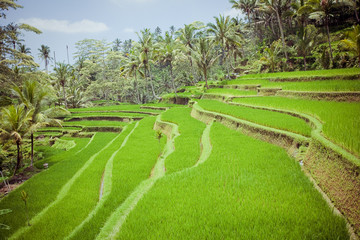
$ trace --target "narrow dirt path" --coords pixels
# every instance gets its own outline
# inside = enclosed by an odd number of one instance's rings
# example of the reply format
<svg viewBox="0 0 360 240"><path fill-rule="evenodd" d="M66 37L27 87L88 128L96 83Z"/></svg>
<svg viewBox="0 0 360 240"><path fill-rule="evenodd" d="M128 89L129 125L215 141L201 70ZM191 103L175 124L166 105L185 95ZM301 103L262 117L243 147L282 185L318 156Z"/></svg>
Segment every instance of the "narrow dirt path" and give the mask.
<svg viewBox="0 0 360 240"><path fill-rule="evenodd" d="M111 193L112 185L112 176L113 162L115 157L118 153L126 144L129 138L138 126L140 122L137 122L134 127L126 137L118 150L114 152L107 162L104 172L100 190L99 201L95 208L89 214L86 219L71 232L65 239L70 239L76 235L78 231L80 231L82 227L94 217L99 210L100 209L101 209ZM126 132L127 125L123 130L122 132Z"/></svg>

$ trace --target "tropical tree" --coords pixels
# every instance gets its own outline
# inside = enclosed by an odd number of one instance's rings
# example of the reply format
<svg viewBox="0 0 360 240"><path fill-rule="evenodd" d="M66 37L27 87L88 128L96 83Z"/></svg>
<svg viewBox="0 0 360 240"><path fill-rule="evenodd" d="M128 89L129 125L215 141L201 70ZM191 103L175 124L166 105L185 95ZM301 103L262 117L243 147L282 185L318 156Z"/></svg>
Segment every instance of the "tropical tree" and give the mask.
<svg viewBox="0 0 360 240"><path fill-rule="evenodd" d="M256 0L237 0L239 1L234 0L230 0L228 1L232 4L232 8L242 10L247 16L248 20L248 24L250 27L251 22L250 15L253 14L254 11L256 7Z"/></svg>
<svg viewBox="0 0 360 240"><path fill-rule="evenodd" d="M267 11L275 13L278 25L280 32L281 39L283 47L283 51L288 62L289 59L287 49L285 42L285 38L284 34L282 18L282 14L284 11L284 9L288 9L290 5L291 1L289 0L261 0L261 9Z"/></svg>
<svg viewBox="0 0 360 240"><path fill-rule="evenodd" d="M221 52L220 65L222 65L225 59L226 55L226 51L229 43L234 36L235 33L233 28L233 24L231 20L230 16L227 16L221 15L218 17L214 17L216 22L215 24L211 23L208 24L208 32L214 34L215 38L215 41L219 43L221 47Z"/></svg>
<svg viewBox="0 0 360 240"><path fill-rule="evenodd" d="M270 71L271 72L275 72L276 67L281 60L280 56L279 58L279 54L281 51L280 42L280 38L279 40L273 42L270 47L265 47L263 54L260 60L262 62L269 67Z"/></svg>
<svg viewBox="0 0 360 240"><path fill-rule="evenodd" d="M30 123L34 109L26 110L25 105L19 105L15 106L11 104L10 106L3 108L1 112L1 135L6 138L13 138L16 144L17 148L17 159L14 175L21 166L21 161L20 146L22 143L22 139L25 134L29 131Z"/></svg>
<svg viewBox="0 0 360 240"><path fill-rule="evenodd" d="M31 49L27 47L23 44L19 44L19 51L24 54L30 54L31 53Z"/></svg>
<svg viewBox="0 0 360 240"><path fill-rule="evenodd" d="M200 29L204 28L204 26L202 22L193 22L193 23L186 25L185 23L184 28L179 29L177 33L178 35L178 40L185 48L186 54L188 58L193 75L193 83L195 83L196 77L196 73L195 68L193 64L192 57L192 50L194 49L193 45L195 44L198 39L197 38L197 33Z"/></svg>
<svg viewBox="0 0 360 240"><path fill-rule="evenodd" d="M296 44L296 48L299 55L303 57L304 68L305 72L307 70L307 66L306 57L310 54L312 50L316 45L319 39L317 30L315 26L313 25L308 25L304 28L300 28L300 29L298 33Z"/></svg>
<svg viewBox="0 0 360 240"><path fill-rule="evenodd" d="M154 51L156 51L157 46L154 43L152 34L149 29L145 29L140 31L140 33L141 34L137 33L139 40L139 47L140 57L142 65L144 68L144 75L145 79L150 85L153 97L157 99L159 99L155 92L154 86L152 80L151 63L153 60L152 58L155 56Z"/></svg>
<svg viewBox="0 0 360 240"><path fill-rule="evenodd" d="M173 91L177 97L177 92L175 84L174 70L174 66L175 58L179 55L181 54L181 50L179 46L178 42L175 41L172 36L173 35L168 32L166 32L164 41L161 46L159 52L159 54L160 62L165 63L169 68L172 86Z"/></svg>
<svg viewBox="0 0 360 240"><path fill-rule="evenodd" d="M208 84L208 75L209 71L214 64L220 56L220 55L214 53L213 48L215 43L214 40L207 38L200 38L199 43L195 45L194 49L192 54L194 62L195 62L199 70L203 74L205 81L205 85L208 90Z"/></svg>
<svg viewBox="0 0 360 240"><path fill-rule="evenodd" d="M309 13L309 18L312 19L316 20L316 21L324 24L326 28L326 31L330 53L330 55L331 61L333 61L333 53L331 44L331 40L329 27L331 18L332 16L332 12L339 7L345 5L349 5L349 2L346 0L308 0L304 6L299 9L299 13L303 14L304 13Z"/></svg>
<svg viewBox="0 0 360 240"><path fill-rule="evenodd" d="M67 64L63 63L59 63L55 69L55 75L57 80L59 84L62 88L64 104L65 104L65 108L68 108L67 103L65 87L66 83L71 71L71 66Z"/></svg>
<svg viewBox="0 0 360 240"><path fill-rule="evenodd" d="M30 133L31 145L31 166L33 166L34 158L34 133L41 127L45 126L50 123L56 124L61 126L59 121L51 118L41 110L44 104L45 97L49 94L37 81L33 80L28 80L24 82L22 89L15 85L12 88L13 93L18 96L20 100L25 107L25 109L32 112L28 133ZM47 113L51 113L48 110Z"/></svg>
<svg viewBox="0 0 360 240"><path fill-rule="evenodd" d="M358 58L358 65L360 68L360 25L354 25L351 30L347 31L345 34L345 39L341 40L341 44L344 49L348 51L353 52Z"/></svg>
<svg viewBox="0 0 360 240"><path fill-rule="evenodd" d="M45 67L47 73L48 71L48 66L49 62L51 59L50 53L50 49L49 47L45 45L41 45L41 48L38 49L40 53L39 52L39 57L43 59L45 63Z"/></svg>

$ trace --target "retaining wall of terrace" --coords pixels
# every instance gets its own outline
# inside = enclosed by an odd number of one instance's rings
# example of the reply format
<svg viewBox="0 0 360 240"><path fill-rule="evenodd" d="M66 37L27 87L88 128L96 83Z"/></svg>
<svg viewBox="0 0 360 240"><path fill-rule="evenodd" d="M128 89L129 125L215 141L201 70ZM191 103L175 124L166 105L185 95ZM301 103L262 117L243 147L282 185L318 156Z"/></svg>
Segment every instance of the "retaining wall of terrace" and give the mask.
<svg viewBox="0 0 360 240"><path fill-rule="evenodd" d="M232 129L240 131L245 134L270 143L275 144L287 150L289 154L296 158L300 146L308 146L309 142L308 138L301 135L280 130L264 126L243 120L228 115L207 111L201 108L198 104L194 104L192 110L191 115L195 118L207 124L208 124L214 120Z"/></svg>
<svg viewBox="0 0 360 240"><path fill-rule="evenodd" d="M286 97L293 97L309 99L318 100L339 101L349 101L347 102L356 101L360 101L360 92L354 92L356 91L348 92L319 92L299 91L288 91L282 90L282 91L275 92L277 96Z"/></svg>

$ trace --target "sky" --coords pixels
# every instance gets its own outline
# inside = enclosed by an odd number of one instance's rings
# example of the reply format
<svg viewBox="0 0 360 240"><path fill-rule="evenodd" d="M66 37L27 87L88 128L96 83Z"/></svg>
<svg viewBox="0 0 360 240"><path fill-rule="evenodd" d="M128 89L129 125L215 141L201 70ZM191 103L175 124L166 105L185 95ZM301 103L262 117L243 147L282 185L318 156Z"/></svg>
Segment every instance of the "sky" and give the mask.
<svg viewBox="0 0 360 240"><path fill-rule="evenodd" d="M16 2L24 7L22 8L7 11L7 18L5 22L26 23L31 25L40 29L43 33L39 35L31 32L24 32L23 38L27 47L31 48L31 54L35 57L35 61L40 64L42 70L44 67L44 62L38 58L38 49L43 44L50 47L52 57L55 50L57 62L67 62L66 45L69 49L70 63L75 63L71 56L76 52L75 45L76 42L87 38L92 39L105 40L111 42L118 38L122 40L132 39L137 41L137 37L136 33L145 28L150 28L153 32L158 25L163 33L173 25L177 29L182 27L195 21L201 21L205 23L214 22L214 16L219 16L219 14L229 15L234 17L241 13L239 10L231 9L231 4L226 0L101 0L63 0L59 1L53 0L19 0Z"/></svg>

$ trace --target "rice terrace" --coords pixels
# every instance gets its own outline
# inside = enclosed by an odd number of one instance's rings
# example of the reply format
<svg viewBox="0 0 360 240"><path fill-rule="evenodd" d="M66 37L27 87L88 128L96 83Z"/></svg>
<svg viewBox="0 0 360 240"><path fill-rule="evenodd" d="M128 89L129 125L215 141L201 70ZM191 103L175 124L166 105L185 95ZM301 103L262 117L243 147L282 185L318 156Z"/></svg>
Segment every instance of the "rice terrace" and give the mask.
<svg viewBox="0 0 360 240"><path fill-rule="evenodd" d="M0 0L1 13L0 56L0 239L48 240L63 239L329 239L345 239L358 240L360 236L360 39L359 0L272 0L235 0L214 2L202 8L203 0L193 4L201 19L222 6L229 10L209 19L210 23L191 20L190 10L180 19L192 23L170 28L163 32L161 28L119 31L123 39L129 34L135 39L96 40L109 38L116 28L105 20L111 15L121 25L126 11L143 11L144 19L138 19L142 25L160 24L161 13L171 9L175 23L184 4L178 1L105 1L101 3L80 1L73 4L90 4L84 12L69 10L64 17L83 16L85 20L77 22L69 20L47 19L31 5L20 0ZM31 36L37 35L55 49L58 43L65 51L50 51L50 47L37 41L34 50L24 45L33 41ZM61 13L66 3L50 3L40 0L37 4L43 9L57 8ZM103 18L102 23L86 19L86 12ZM122 9L124 16L114 15L115 8Z"/></svg>

